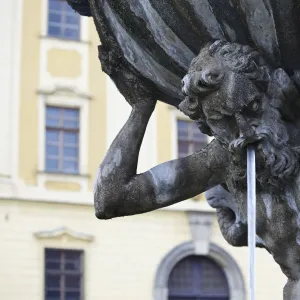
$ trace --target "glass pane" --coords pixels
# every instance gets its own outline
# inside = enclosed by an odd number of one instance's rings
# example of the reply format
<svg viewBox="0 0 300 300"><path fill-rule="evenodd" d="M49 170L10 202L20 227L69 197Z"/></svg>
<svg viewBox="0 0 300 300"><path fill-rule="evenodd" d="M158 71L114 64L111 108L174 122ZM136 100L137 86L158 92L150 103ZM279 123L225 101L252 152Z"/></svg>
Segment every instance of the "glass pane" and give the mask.
<svg viewBox="0 0 300 300"><path fill-rule="evenodd" d="M63 136L64 138L64 145L77 145L78 143L78 133L64 132Z"/></svg>
<svg viewBox="0 0 300 300"><path fill-rule="evenodd" d="M179 141L178 146L178 156L180 157L184 157L189 155L189 142L187 142Z"/></svg>
<svg viewBox="0 0 300 300"><path fill-rule="evenodd" d="M46 257L46 259L54 259L59 260L61 256L61 250L53 249L46 249L45 255Z"/></svg>
<svg viewBox="0 0 300 300"><path fill-rule="evenodd" d="M60 110L62 109L55 107L47 106L46 109L46 116L48 117L50 117L55 118L53 117L59 118Z"/></svg>
<svg viewBox="0 0 300 300"><path fill-rule="evenodd" d="M54 288L58 288L59 290L60 286L60 275L54 275L46 274L46 289Z"/></svg>
<svg viewBox="0 0 300 300"><path fill-rule="evenodd" d="M78 120L79 116L79 110L77 109L64 109L64 119L74 119Z"/></svg>
<svg viewBox="0 0 300 300"><path fill-rule="evenodd" d="M80 289L81 284L80 280L81 281L80 275L65 275L65 284L66 288L79 289Z"/></svg>
<svg viewBox="0 0 300 300"><path fill-rule="evenodd" d="M76 162L68 161L64 161L63 164L63 171L67 173L77 173L78 171L78 163Z"/></svg>
<svg viewBox="0 0 300 300"><path fill-rule="evenodd" d="M52 25L49 24L48 27L48 35L51 36L57 37L61 37L61 31L60 27Z"/></svg>
<svg viewBox="0 0 300 300"><path fill-rule="evenodd" d="M79 19L80 21L79 15L74 13L68 13L66 16L66 23L69 24L74 25L78 25L79 23Z"/></svg>
<svg viewBox="0 0 300 300"><path fill-rule="evenodd" d="M67 260L65 263L65 270L80 271L80 262L78 261Z"/></svg>
<svg viewBox="0 0 300 300"><path fill-rule="evenodd" d="M48 17L48 21L51 22L56 23L60 23L62 18L61 19L61 14L54 12L49 12Z"/></svg>
<svg viewBox="0 0 300 300"><path fill-rule="evenodd" d="M75 121L68 120L64 120L64 124L63 126L68 129L78 129L79 127L79 122L75 120Z"/></svg>
<svg viewBox="0 0 300 300"><path fill-rule="evenodd" d="M47 158L46 161L46 170L49 171L57 171L58 169L58 160L50 159Z"/></svg>
<svg viewBox="0 0 300 300"><path fill-rule="evenodd" d="M54 142L58 143L59 141L59 132L55 130L47 130L46 133L46 142Z"/></svg>
<svg viewBox="0 0 300 300"><path fill-rule="evenodd" d="M76 147L77 148L73 147L64 147L63 154L64 158L68 157L77 158L78 156L78 148Z"/></svg>
<svg viewBox="0 0 300 300"><path fill-rule="evenodd" d="M47 117L46 122L46 126L49 127L59 127L59 119L57 118L53 118Z"/></svg>
<svg viewBox="0 0 300 300"><path fill-rule="evenodd" d="M51 10L55 10L60 11L62 6L63 1L59 0L49 0L49 9Z"/></svg>
<svg viewBox="0 0 300 300"><path fill-rule="evenodd" d="M46 145L46 154L47 158L49 156L58 156L59 152L59 150L58 146L50 145Z"/></svg>
<svg viewBox="0 0 300 300"><path fill-rule="evenodd" d="M65 295L65 300L80 300L80 292L66 292Z"/></svg>
<svg viewBox="0 0 300 300"><path fill-rule="evenodd" d="M184 132L188 132L189 124L191 123L190 121L186 121L178 120L177 124L178 128L178 131Z"/></svg>
<svg viewBox="0 0 300 300"><path fill-rule="evenodd" d="M64 37L67 39L75 40L79 40L79 30L77 29L69 28L65 28L64 33Z"/></svg>
<svg viewBox="0 0 300 300"><path fill-rule="evenodd" d="M81 252L79 251L66 251L65 254L65 258L68 260L73 260L80 261L81 256Z"/></svg>
<svg viewBox="0 0 300 300"><path fill-rule="evenodd" d="M46 298L45 300L60 300L60 292L58 291L46 291L46 295L45 299Z"/></svg>
<svg viewBox="0 0 300 300"><path fill-rule="evenodd" d="M60 261L47 261L46 264L46 269L49 270L60 270Z"/></svg>

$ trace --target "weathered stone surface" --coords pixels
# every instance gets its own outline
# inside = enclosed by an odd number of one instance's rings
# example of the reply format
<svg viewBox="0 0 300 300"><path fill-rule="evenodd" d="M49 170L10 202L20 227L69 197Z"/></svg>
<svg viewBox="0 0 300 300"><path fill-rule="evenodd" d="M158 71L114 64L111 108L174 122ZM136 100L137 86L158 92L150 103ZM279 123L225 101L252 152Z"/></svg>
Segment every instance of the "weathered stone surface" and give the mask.
<svg viewBox="0 0 300 300"><path fill-rule="evenodd" d="M284 291L284 300L300 300L300 210L300 93L300 4L295 0L217 0L67 0L80 13L93 16L102 44L99 50L99 56L103 69L113 80L132 108L131 116L112 144L98 171L94 192L96 217L104 219L146 212L176 203L206 191L209 204L216 208L220 227L225 239L234 246L247 246L246 146L251 144L256 148L257 180L257 246L265 248L274 258L289 279ZM139 151L149 119L155 107L156 98L176 106L196 122L201 131L216 138L206 148L187 157L167 162L141 174L136 174Z"/></svg>

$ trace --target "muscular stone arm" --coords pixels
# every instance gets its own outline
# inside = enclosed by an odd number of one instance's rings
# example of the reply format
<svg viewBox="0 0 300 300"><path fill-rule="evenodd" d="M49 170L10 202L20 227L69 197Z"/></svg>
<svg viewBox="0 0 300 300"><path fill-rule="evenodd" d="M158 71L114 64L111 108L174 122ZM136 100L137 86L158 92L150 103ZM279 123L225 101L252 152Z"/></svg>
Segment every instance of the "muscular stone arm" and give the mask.
<svg viewBox="0 0 300 300"><path fill-rule="evenodd" d="M102 163L99 167L94 189L94 196L96 216L100 219L105 219L147 212L176 203L199 194L203 192L207 189L219 183L220 174L224 170L226 162L226 155L220 146L217 141L213 141L204 149L188 157L163 163L142 174L137 175L136 172L140 148L147 125L153 109L153 104L151 108L134 106L131 114L127 122L115 139Z"/></svg>

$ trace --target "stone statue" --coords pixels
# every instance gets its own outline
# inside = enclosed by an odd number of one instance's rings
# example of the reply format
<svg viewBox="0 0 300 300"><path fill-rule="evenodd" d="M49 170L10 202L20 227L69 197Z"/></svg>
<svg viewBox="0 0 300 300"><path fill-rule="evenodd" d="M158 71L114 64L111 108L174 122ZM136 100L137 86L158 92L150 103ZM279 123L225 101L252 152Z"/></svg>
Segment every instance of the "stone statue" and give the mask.
<svg viewBox="0 0 300 300"><path fill-rule="evenodd" d="M217 10L211 1L175 0L68 0L71 6L83 15L93 16L102 44L99 48L99 57L104 71L109 75L132 108L130 117L115 139L98 170L94 191L95 211L99 220L147 212L164 207L195 196L206 191L209 204L216 209L220 227L225 239L233 246L247 246L246 146L250 144L256 148L257 180L257 246L264 248L272 255L288 279L284 292L284 300L300 300L300 163L300 82L299 78L300 60L300 6L293 0L284 1L284 5L278 0L257 0L217 1L224 11ZM207 147L187 157L161 164L142 174L136 174L139 151L150 116L154 110L157 98L175 106L197 123L199 130L215 138ZM201 28L199 40L195 40L196 32L194 26ZM190 40L185 35L190 27ZM198 50L198 56L190 54ZM183 79L178 81L180 74Z"/></svg>

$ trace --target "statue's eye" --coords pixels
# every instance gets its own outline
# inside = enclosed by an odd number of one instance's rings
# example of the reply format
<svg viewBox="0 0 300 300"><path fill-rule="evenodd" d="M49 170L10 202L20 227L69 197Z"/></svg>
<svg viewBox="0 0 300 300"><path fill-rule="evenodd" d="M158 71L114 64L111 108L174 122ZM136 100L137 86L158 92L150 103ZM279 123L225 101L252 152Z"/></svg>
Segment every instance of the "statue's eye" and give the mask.
<svg viewBox="0 0 300 300"><path fill-rule="evenodd" d="M255 96L253 101L249 103L248 108L252 111L256 111L260 109L261 103L261 97L259 96Z"/></svg>
<svg viewBox="0 0 300 300"><path fill-rule="evenodd" d="M250 105L250 107L249 108L253 111L257 111L259 107L259 105L258 101L253 101Z"/></svg>

